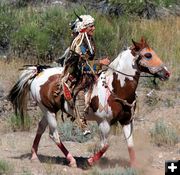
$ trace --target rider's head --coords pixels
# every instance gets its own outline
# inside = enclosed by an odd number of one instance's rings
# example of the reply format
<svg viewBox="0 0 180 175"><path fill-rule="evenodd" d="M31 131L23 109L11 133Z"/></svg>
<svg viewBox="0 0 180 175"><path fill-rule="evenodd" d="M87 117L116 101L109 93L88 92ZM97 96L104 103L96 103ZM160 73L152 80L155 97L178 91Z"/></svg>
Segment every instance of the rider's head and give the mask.
<svg viewBox="0 0 180 175"><path fill-rule="evenodd" d="M82 33L87 32L88 35L93 35L93 31L95 30L94 23L94 18L92 16L88 15L80 15L82 16L77 16L78 18L74 21L71 23L71 29L73 32L74 33Z"/></svg>

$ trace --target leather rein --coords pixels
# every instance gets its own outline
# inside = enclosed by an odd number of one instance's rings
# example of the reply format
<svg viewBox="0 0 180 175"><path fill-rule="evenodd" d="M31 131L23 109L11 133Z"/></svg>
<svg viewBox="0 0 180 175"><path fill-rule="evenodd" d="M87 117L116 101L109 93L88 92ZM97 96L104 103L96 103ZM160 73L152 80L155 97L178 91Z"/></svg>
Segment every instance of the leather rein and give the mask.
<svg viewBox="0 0 180 175"><path fill-rule="evenodd" d="M130 75L117 70L107 65L102 65L105 66L110 69L116 72L129 77L134 77L134 75ZM139 75L139 77L143 77L152 78L152 77L157 78L153 75Z"/></svg>

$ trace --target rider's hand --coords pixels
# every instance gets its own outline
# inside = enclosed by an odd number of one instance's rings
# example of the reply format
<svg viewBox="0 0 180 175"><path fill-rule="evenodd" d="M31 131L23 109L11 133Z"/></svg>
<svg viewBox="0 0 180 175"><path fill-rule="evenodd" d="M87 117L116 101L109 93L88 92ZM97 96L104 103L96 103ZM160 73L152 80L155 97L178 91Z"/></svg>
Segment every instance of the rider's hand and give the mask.
<svg viewBox="0 0 180 175"><path fill-rule="evenodd" d="M110 61L108 57L106 57L100 60L100 64L105 65L109 65Z"/></svg>

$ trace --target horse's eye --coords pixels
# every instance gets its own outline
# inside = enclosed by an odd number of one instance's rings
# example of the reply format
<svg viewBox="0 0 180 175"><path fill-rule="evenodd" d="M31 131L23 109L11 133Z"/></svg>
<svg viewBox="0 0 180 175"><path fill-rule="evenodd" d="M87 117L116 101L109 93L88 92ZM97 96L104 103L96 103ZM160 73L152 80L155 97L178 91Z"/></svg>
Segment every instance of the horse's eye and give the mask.
<svg viewBox="0 0 180 175"><path fill-rule="evenodd" d="M145 53L144 55L145 59L151 59L152 58L152 54L150 53Z"/></svg>

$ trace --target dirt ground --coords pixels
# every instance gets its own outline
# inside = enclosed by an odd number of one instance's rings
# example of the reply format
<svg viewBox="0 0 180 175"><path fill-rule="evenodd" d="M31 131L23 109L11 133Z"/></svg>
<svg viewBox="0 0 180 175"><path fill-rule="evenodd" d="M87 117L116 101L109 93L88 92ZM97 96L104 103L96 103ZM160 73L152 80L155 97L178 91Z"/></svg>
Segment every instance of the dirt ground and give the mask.
<svg viewBox="0 0 180 175"><path fill-rule="evenodd" d="M109 137L110 146L104 157L98 162L96 166L86 169L86 160L93 153L89 150L96 146L99 140L98 136L84 143L80 143L65 141L64 144L75 157L78 164L78 168L72 168L68 166L62 153L51 140L48 135L48 128L42 137L39 148L39 161L30 161L30 151L36 130L36 126L33 126L29 132L13 132L9 126L7 121L9 116L13 113L11 106L4 98L11 86L12 82L1 80L0 87L1 94L0 95L1 100L0 105L0 160L6 160L13 166L13 175L30 174L36 175L63 174L72 175L89 174L93 174L95 168L96 168L104 172L108 172L110 168L121 167L129 167L129 158L125 141L122 133L115 134L111 133ZM180 142L173 146L161 146L159 147L151 142L150 135L150 131L158 119L162 119L171 127L175 128L180 135L180 88L177 87L172 90L155 90L159 102L155 106L145 103L147 91L148 92L152 90L149 88L144 88L140 86L137 91L138 95L138 103L135 116L134 129L134 137L135 147L138 163L139 174L148 175L165 175L165 160L176 160L180 159ZM39 124L37 120L36 125Z"/></svg>

